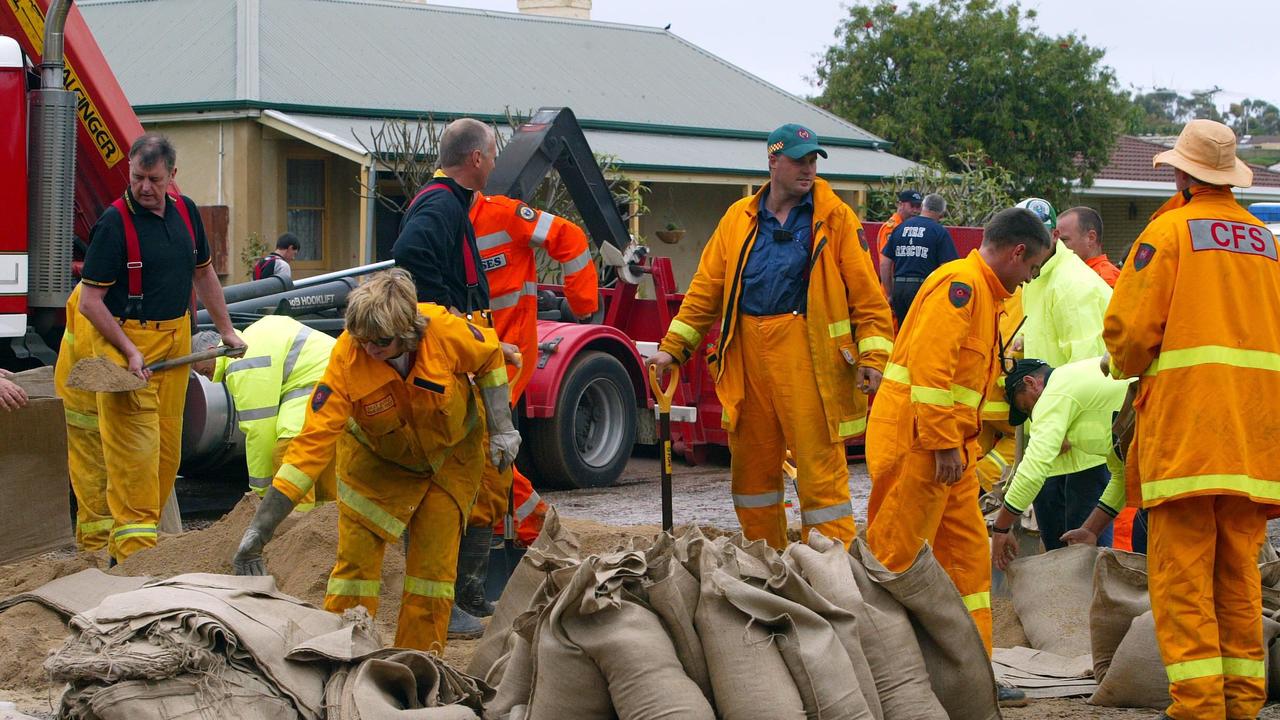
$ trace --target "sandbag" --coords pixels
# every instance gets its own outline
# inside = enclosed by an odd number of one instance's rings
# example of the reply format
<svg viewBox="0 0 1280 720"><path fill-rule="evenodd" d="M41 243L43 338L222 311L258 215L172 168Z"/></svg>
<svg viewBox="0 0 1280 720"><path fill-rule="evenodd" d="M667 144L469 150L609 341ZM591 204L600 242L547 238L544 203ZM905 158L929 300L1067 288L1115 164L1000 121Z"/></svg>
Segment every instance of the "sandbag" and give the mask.
<svg viewBox="0 0 1280 720"><path fill-rule="evenodd" d="M217 674L203 675L185 674L158 680L134 680L103 686L87 697L87 706L64 707L67 711L60 716L70 719L91 718L95 720L184 720L188 718L221 717L249 720L271 720L300 717L292 703L280 696L253 674L225 666Z"/></svg>
<svg viewBox="0 0 1280 720"><path fill-rule="evenodd" d="M802 720L806 717L804 704L784 660L767 630L750 621L749 617L730 604L714 581L714 574L721 564L714 544L698 538L688 545L688 558L699 565L700 591L694 622L707 664L718 715L725 720L759 720L766 718L781 720Z"/></svg>
<svg viewBox="0 0 1280 720"><path fill-rule="evenodd" d="M891 594L909 614L934 693L950 717L972 720L991 720L1000 718L993 671L981 636L955 586L934 557L928 544L924 543L910 567L902 573L891 572L878 561L864 541L859 539L854 546L870 580Z"/></svg>
<svg viewBox="0 0 1280 720"><path fill-rule="evenodd" d="M618 607L604 609L588 614L577 613L572 606L562 619L565 633L593 660L605 679L614 710L620 720L650 720L667 719L714 720L714 712L700 688L685 674L670 638L656 615L629 597L624 591L620 594ZM583 565L581 572L590 572L599 560L590 557Z"/></svg>
<svg viewBox="0 0 1280 720"><path fill-rule="evenodd" d="M24 389L29 399L25 407L12 411L0 410L0 436L3 440L4 481L0 483L0 526L5 529L4 543L0 545L0 566L63 547L75 545L69 505L69 476L67 466L66 420L62 402L53 392L53 368L44 367L15 374L12 380Z"/></svg>
<svg viewBox="0 0 1280 720"><path fill-rule="evenodd" d="M537 619L535 615L526 622L529 626L524 634L520 631L520 624L528 617L523 615L517 620L516 631L510 634L510 647L507 653L495 664L494 669L501 667L500 681L490 677L485 678L487 684L495 687L496 695L493 701L486 705L484 715L487 720L500 720L507 717L513 708L518 705L527 705L531 693L533 664L531 643L526 634L531 637Z"/></svg>
<svg viewBox="0 0 1280 720"><path fill-rule="evenodd" d="M577 562L579 544L576 537L561 525L555 507L550 507L544 520L543 528L513 573L506 586L473 657L466 670L468 675L485 678L494 664L507 648L511 626L515 618L528 610L530 603L550 571Z"/></svg>
<svg viewBox="0 0 1280 720"><path fill-rule="evenodd" d="M753 623L770 631L800 695L808 717L838 720L864 720L873 717L862 694L851 662L830 624L815 612L770 591L789 582L804 583L799 577L788 578L789 570L776 557L773 563L774 577L768 581L768 589L759 588L731 575L727 570L733 566L729 562L713 573L713 582L731 604L752 619Z"/></svg>
<svg viewBox="0 0 1280 720"><path fill-rule="evenodd" d="M795 556L811 586L835 606L851 612L857 620L860 641L872 675L885 720L930 720L945 717L946 713L932 689L922 653L907 612L895 598L871 579L861 561L846 553L843 546L819 535L810 535L809 544L818 554L800 553Z"/></svg>
<svg viewBox="0 0 1280 720"><path fill-rule="evenodd" d="M820 594L808 580L803 571L805 564L800 558L808 556L809 564L821 564L822 556L809 545L802 543L792 543L783 554L782 559L789 572L770 583L774 592L816 613L830 624L851 663L859 687L871 716L877 720L883 720L884 715L868 660L863 649L856 616L853 612L840 608ZM846 576L848 566L841 548L833 553L833 560L844 566ZM845 578L845 582L852 586L854 579L850 576Z"/></svg>
<svg viewBox="0 0 1280 720"><path fill-rule="evenodd" d="M1113 657L1135 618L1150 610L1151 606L1147 588L1146 555L1105 548L1101 548L1095 563L1093 581L1093 596L1089 610L1090 643L1095 681L1103 683Z"/></svg>
<svg viewBox="0 0 1280 720"><path fill-rule="evenodd" d="M1094 565L1099 553L1095 545L1076 544L1053 550L1043 554L1017 559L1005 570L1014 607L1031 647L1065 657L1072 657L1091 653L1089 615L1093 594Z"/></svg>
<svg viewBox="0 0 1280 720"><path fill-rule="evenodd" d="M491 690L487 686L452 669L436 654L413 650L404 650L391 648L363 661L349 672L342 687L339 705L326 707L328 720L397 720L401 719L426 720L480 720L479 710L484 701L492 698Z"/></svg>
<svg viewBox="0 0 1280 720"><path fill-rule="evenodd" d="M708 700L713 700L713 693L705 656L694 625L694 621L700 589L699 583L674 556L666 556L660 565L650 564L649 575L652 582L647 588L649 605L658 617L670 638L677 656L687 676L696 684Z"/></svg>
<svg viewBox="0 0 1280 720"><path fill-rule="evenodd" d="M1168 687L1168 679L1159 650L1152 610L1148 610L1133 620L1131 626L1116 651L1107 674L1089 700L1090 704L1114 707L1141 707L1164 709L1171 703ZM1280 623L1263 617L1263 646L1268 648L1280 632Z"/></svg>
<svg viewBox="0 0 1280 720"><path fill-rule="evenodd" d="M565 626L566 615L583 611L595 612L601 604L597 596L599 587L610 583L618 573L619 567L597 569L594 556L590 563L555 571L560 574L572 571L572 576L549 609L542 614L538 622L532 643L534 658L531 691L527 717L531 720L556 720L571 717L587 720L612 720L615 716L605 677L590 656L568 636Z"/></svg>

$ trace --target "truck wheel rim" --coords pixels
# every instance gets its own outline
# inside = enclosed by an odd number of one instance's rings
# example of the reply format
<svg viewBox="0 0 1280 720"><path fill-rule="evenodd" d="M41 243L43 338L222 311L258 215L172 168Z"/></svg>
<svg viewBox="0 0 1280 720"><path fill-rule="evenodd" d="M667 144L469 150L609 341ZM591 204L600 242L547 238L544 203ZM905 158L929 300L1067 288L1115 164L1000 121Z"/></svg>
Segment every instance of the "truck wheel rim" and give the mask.
<svg viewBox="0 0 1280 720"><path fill-rule="evenodd" d="M583 463L594 468L604 468L616 458L622 444L623 400L616 385L604 378L596 378L585 387L576 405L574 415L574 438L576 452Z"/></svg>

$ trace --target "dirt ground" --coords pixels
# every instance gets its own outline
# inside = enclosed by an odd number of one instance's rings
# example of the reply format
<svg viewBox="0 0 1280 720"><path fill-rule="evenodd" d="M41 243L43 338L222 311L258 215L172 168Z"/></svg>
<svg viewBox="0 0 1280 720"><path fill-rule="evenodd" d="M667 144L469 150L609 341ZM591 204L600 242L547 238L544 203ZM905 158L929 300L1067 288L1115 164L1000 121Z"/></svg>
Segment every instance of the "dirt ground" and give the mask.
<svg viewBox="0 0 1280 720"><path fill-rule="evenodd" d="M578 535L585 553L605 551L636 537L652 537L660 528L659 466L654 458L636 457L630 462L619 486L608 489L544 492L543 497L557 506L568 529ZM57 614L32 604L22 604L0 614L0 701L16 701L19 710L41 717L53 717L61 690L47 682L41 665L47 655L60 646L68 630ZM138 554L110 572L121 574L163 577L189 572L231 572L229 560L258 501L249 495L220 520L191 523L200 529L164 538L157 548ZM336 508L331 505L285 521L264 556L282 590L319 607L336 548ZM694 467L677 463L675 474L675 518L678 525L690 523L730 530L738 527L729 497L727 466L723 462ZM20 564L0 567L0 597L33 589L53 579L93 566L106 570L106 554L60 552ZM1010 720L1093 718L1102 720L1157 718L1158 711L1092 707L1082 698L1033 701L1028 707L1003 711ZM389 645L393 637L404 565L400 546L389 546L383 568L383 593L376 617L378 628ZM993 602L995 644L1004 648L1026 643L1024 633L1008 598L996 597ZM851 465L851 493L861 528L870 488L863 465ZM480 642L454 640L445 651L445 659L456 667L465 669ZM1259 717L1280 720L1280 704L1267 707ZM798 506L790 486L787 495L798 526Z"/></svg>

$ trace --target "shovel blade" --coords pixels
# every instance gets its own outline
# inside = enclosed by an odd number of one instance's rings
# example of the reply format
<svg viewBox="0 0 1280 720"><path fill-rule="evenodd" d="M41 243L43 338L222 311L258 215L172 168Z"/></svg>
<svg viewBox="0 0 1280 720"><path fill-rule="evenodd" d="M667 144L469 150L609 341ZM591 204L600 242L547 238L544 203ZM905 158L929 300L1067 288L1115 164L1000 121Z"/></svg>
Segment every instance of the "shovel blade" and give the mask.
<svg viewBox="0 0 1280 720"><path fill-rule="evenodd" d="M91 392L125 392L144 388L147 382L103 357L93 357L80 360L73 367L68 376L67 383L69 387Z"/></svg>

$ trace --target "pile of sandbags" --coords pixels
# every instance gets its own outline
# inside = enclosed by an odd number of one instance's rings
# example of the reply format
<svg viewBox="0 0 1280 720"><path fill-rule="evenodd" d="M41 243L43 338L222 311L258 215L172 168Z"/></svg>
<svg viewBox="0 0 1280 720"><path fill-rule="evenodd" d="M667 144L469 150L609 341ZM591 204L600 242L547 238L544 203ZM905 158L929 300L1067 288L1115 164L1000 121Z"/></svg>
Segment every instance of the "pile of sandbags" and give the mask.
<svg viewBox="0 0 1280 720"><path fill-rule="evenodd" d="M780 554L760 542L748 543L739 535L710 539L696 528L580 559L576 542L550 514L540 537L514 573L468 671L496 687L497 695L485 708L485 718L640 720L660 718L920 720L944 717L986 719L999 717L992 673L979 635L959 595L926 546L906 573L889 573L861 543L851 552L819 535Z"/></svg>
<svg viewBox="0 0 1280 720"><path fill-rule="evenodd" d="M16 602L38 602L70 618L71 636L44 664L51 679L67 683L58 716L74 720L175 720L196 717L222 717L274 719L390 720L407 716L429 720L479 719L483 704L494 697L489 687L448 667L436 654L383 648L371 618L361 607L341 615L325 612L278 591L273 578L199 574L183 575L164 580L110 576L88 569L0 603L0 608Z"/></svg>

